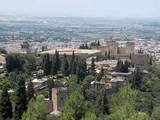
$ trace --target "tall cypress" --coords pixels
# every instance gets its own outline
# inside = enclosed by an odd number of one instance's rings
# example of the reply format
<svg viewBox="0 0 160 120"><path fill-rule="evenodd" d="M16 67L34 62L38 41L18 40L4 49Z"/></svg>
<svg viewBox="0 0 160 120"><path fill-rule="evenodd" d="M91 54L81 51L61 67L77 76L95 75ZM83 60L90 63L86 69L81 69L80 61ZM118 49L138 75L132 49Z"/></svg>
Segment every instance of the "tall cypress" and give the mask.
<svg viewBox="0 0 160 120"><path fill-rule="evenodd" d="M47 82L48 82L48 89L49 95L49 99L52 100L52 88L54 87L54 83L53 78L49 78Z"/></svg>
<svg viewBox="0 0 160 120"><path fill-rule="evenodd" d="M128 69L130 65L130 63L126 60L124 64L123 65L123 71L121 71L127 73L129 70Z"/></svg>
<svg viewBox="0 0 160 120"><path fill-rule="evenodd" d="M98 39L97 46L100 46L100 41Z"/></svg>
<svg viewBox="0 0 160 120"><path fill-rule="evenodd" d="M139 68L136 68L136 71L134 72L133 83L133 87L137 89L140 89L141 88L142 80L141 76L142 78L141 73Z"/></svg>
<svg viewBox="0 0 160 120"><path fill-rule="evenodd" d="M55 54L55 68L58 72L60 69L61 65L61 61L59 57L59 53L56 49Z"/></svg>
<svg viewBox="0 0 160 120"><path fill-rule="evenodd" d="M85 60L82 60L81 63L81 69L82 79L84 79L87 74L87 64Z"/></svg>
<svg viewBox="0 0 160 120"><path fill-rule="evenodd" d="M55 64L54 57L52 55L51 66L51 71L50 71L52 75L53 75L57 74L57 70L55 68Z"/></svg>
<svg viewBox="0 0 160 120"><path fill-rule="evenodd" d="M76 73L78 82L76 83L80 83L80 81L82 81L85 77L87 74L87 68L86 63L83 59L82 61L76 62L78 63L77 66Z"/></svg>
<svg viewBox="0 0 160 120"><path fill-rule="evenodd" d="M109 50L108 54L108 58L110 61L111 57L111 54Z"/></svg>
<svg viewBox="0 0 160 120"><path fill-rule="evenodd" d="M0 109L1 119L4 120L8 120L12 118L12 104L9 97L8 91L5 87L2 91L1 95L0 99L1 97L0 102Z"/></svg>
<svg viewBox="0 0 160 120"><path fill-rule="evenodd" d="M25 82L24 76L21 74L17 76L18 86L16 90L16 98L15 107L14 116L14 120L20 120L23 113L26 109L27 105L27 99L26 95Z"/></svg>
<svg viewBox="0 0 160 120"><path fill-rule="evenodd" d="M95 76L96 72L95 67L95 61L93 57L91 61L91 66L90 71L93 76Z"/></svg>
<svg viewBox="0 0 160 120"><path fill-rule="evenodd" d="M149 58L149 65L152 65L153 63L153 59L151 55Z"/></svg>
<svg viewBox="0 0 160 120"><path fill-rule="evenodd" d="M69 66L66 54L64 54L63 62L62 69L62 73L65 75L63 76L68 76L69 74Z"/></svg>
<svg viewBox="0 0 160 120"><path fill-rule="evenodd" d="M34 91L33 84L31 80L30 79L28 83L27 91L28 103L30 100L31 99L35 97L34 95Z"/></svg>
<svg viewBox="0 0 160 120"><path fill-rule="evenodd" d="M70 74L76 74L77 65L77 61L75 56L74 51L73 51L70 63L70 68L69 66L70 70L69 68Z"/></svg>
<svg viewBox="0 0 160 120"><path fill-rule="evenodd" d="M51 71L52 75L58 74L57 73L60 69L61 65L61 61L60 60L58 51L56 49L55 54L52 60L51 65Z"/></svg>
<svg viewBox="0 0 160 120"><path fill-rule="evenodd" d="M45 54L43 57L43 66L44 72L47 76L48 75L50 74L51 66L50 62L50 58L49 54Z"/></svg>
<svg viewBox="0 0 160 120"><path fill-rule="evenodd" d="M77 84L80 84L81 77L80 68L81 70L79 62L77 62L76 74L77 78Z"/></svg>
<svg viewBox="0 0 160 120"><path fill-rule="evenodd" d="M107 96L107 92L105 90L103 100L103 114L110 114L109 105L109 101Z"/></svg>

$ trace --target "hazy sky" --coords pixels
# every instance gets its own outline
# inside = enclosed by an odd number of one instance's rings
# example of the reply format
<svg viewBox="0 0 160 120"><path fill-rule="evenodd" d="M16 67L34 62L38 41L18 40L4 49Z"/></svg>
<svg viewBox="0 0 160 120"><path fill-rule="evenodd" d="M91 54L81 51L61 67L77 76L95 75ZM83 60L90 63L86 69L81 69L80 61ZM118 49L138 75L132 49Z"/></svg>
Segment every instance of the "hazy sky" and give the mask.
<svg viewBox="0 0 160 120"><path fill-rule="evenodd" d="M47 16L66 16L73 17L75 16L80 17L78 16L87 17L160 17L160 0L0 0L0 13L12 13L28 15Z"/></svg>

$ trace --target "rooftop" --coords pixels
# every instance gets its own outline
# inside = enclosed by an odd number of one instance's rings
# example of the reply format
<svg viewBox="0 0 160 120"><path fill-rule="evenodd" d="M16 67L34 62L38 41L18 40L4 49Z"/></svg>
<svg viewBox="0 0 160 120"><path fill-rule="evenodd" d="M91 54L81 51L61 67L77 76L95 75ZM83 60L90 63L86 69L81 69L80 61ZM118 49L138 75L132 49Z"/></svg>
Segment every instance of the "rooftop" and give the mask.
<svg viewBox="0 0 160 120"><path fill-rule="evenodd" d="M115 77L117 78L113 78L109 81L112 82L123 82L124 80L124 78L122 77Z"/></svg>

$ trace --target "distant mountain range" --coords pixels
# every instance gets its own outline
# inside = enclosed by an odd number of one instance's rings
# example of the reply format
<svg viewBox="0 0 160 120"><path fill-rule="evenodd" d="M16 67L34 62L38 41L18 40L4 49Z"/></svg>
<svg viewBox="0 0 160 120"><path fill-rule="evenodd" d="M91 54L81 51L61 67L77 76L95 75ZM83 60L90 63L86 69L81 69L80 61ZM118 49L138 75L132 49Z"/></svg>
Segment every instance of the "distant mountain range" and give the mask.
<svg viewBox="0 0 160 120"><path fill-rule="evenodd" d="M40 20L43 19L41 17L31 16L17 15L6 15L0 14L0 21L34 21L37 20L35 21Z"/></svg>

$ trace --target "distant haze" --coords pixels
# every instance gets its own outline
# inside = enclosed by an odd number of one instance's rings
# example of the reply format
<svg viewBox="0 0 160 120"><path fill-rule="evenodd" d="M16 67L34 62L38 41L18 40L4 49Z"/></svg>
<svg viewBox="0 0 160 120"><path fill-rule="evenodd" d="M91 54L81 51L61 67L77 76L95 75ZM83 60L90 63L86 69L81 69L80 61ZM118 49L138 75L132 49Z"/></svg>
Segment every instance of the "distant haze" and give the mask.
<svg viewBox="0 0 160 120"><path fill-rule="evenodd" d="M123 17L134 18L138 17L139 18L154 17L159 18L160 16L160 0L0 0L0 14L10 14L40 16L46 16L75 17Z"/></svg>

